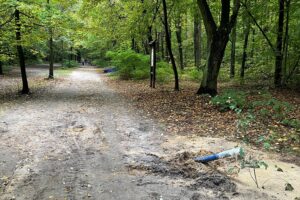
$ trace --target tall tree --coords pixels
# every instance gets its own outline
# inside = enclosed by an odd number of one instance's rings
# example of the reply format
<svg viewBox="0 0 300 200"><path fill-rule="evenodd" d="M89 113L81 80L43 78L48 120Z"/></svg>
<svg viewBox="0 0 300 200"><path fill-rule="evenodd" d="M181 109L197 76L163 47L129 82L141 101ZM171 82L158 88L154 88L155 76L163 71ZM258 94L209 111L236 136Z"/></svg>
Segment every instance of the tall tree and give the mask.
<svg viewBox="0 0 300 200"><path fill-rule="evenodd" d="M246 27L244 31L244 42L243 47L242 62L240 72L240 77L243 78L244 78L246 65L247 57L247 51L250 31L250 26L251 28L250 23L248 19L246 22Z"/></svg>
<svg viewBox="0 0 300 200"><path fill-rule="evenodd" d="M283 43L284 27L285 1L287 0L278 0L278 5L279 9L278 16L277 35L276 46L273 44L271 40L267 35L266 31L261 27L256 19L253 15L248 8L246 4L244 4L244 6L248 14L252 19L254 23L258 28L266 40L268 44L271 48L275 57L275 64L274 83L275 87L281 87L283 84L283 73L283 64L284 52ZM288 26L286 30L288 33Z"/></svg>
<svg viewBox="0 0 300 200"><path fill-rule="evenodd" d="M284 55L283 73L283 77L282 84L285 85L286 85L287 75L287 64L288 58L289 40L289 30L290 12L290 6L291 0L286 0L286 14L285 33L283 46L284 50L283 49Z"/></svg>
<svg viewBox="0 0 300 200"><path fill-rule="evenodd" d="M237 27L236 23L234 25L231 35L231 55L230 72L230 78L234 78L235 74L235 65L236 49L236 35L237 30L236 26ZM234 0L234 5L236 4L236 0Z"/></svg>
<svg viewBox="0 0 300 200"><path fill-rule="evenodd" d="M20 67L21 71L22 81L23 87L21 93L24 94L29 94L29 88L28 84L26 71L25 58L22 44L21 43L21 25L20 16L20 12L18 8L16 8L15 11L15 20L16 32L17 49L19 60Z"/></svg>
<svg viewBox="0 0 300 200"><path fill-rule="evenodd" d="M243 79L245 74L246 63L248 55L247 54L247 50L249 42L249 37L251 25L250 20L248 15L244 12L243 15L244 27L244 39L243 48L242 61L240 71L240 75L241 79ZM250 2L246 1L245 0L245 4L247 4Z"/></svg>
<svg viewBox="0 0 300 200"><path fill-rule="evenodd" d="M221 11L221 19L219 27L217 26L216 22L213 17L211 10L206 0L197 0L198 5L200 9L204 23L206 29L207 37L209 44L207 60L206 66L204 70L202 82L197 94L209 94L213 96L217 95L217 80L220 68L221 63L223 59L226 46L228 42L230 33L235 24L240 6L240 1L238 0L236 1L236 5L234 5L234 9L230 18L230 0L222 0L221 2L222 6Z"/></svg>
<svg viewBox="0 0 300 200"><path fill-rule="evenodd" d="M196 5L195 7L194 16L194 55L195 65L198 70L201 68L201 49L202 51L201 44L202 32L201 17L199 9Z"/></svg>
<svg viewBox="0 0 300 200"><path fill-rule="evenodd" d="M279 2L279 8L278 27L277 34L276 51L275 68L274 83L276 87L281 87L282 85L282 74L283 56L283 36L284 20L285 0L278 0Z"/></svg>
<svg viewBox="0 0 300 200"><path fill-rule="evenodd" d="M51 79L55 78L54 77L54 60L53 37L53 31L51 21L52 16L51 15L51 9L50 0L47 0L49 22L49 28L48 26L49 36L49 74L48 78Z"/></svg>
<svg viewBox="0 0 300 200"><path fill-rule="evenodd" d="M168 51L172 65L174 76L175 81L175 85L174 89L175 91L179 91L179 80L178 73L174 56L172 50L172 46L170 34L168 20L168 16L167 9L166 0L162 0L163 4L164 22L165 31L166 41Z"/></svg>
<svg viewBox="0 0 300 200"><path fill-rule="evenodd" d="M182 35L182 18L180 14L179 13L175 20L176 34L176 35L178 46L179 59L180 69L183 70L184 68L184 59L183 52Z"/></svg>

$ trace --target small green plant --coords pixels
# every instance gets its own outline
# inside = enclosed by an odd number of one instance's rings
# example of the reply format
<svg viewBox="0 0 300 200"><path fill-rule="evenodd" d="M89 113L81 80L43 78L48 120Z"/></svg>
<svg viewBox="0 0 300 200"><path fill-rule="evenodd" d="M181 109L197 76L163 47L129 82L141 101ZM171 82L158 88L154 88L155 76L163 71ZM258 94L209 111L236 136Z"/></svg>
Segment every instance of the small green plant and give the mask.
<svg viewBox="0 0 300 200"><path fill-rule="evenodd" d="M240 158L240 168L243 169L248 168L249 170L250 175L252 179L255 183L257 187L258 188L259 188L258 177L257 179L256 169L258 168L262 168L262 167L266 169L268 168L268 164L265 162L261 160L254 159L253 156L249 155L247 158L246 155L243 149L244 148L241 148L239 156ZM252 175L251 168L253 172L253 174Z"/></svg>
<svg viewBox="0 0 300 200"><path fill-rule="evenodd" d="M297 129L300 129L300 121L297 119L285 119L281 121L282 124L289 127Z"/></svg>
<svg viewBox="0 0 300 200"><path fill-rule="evenodd" d="M265 118L268 117L277 120L281 121L285 119L290 111L293 109L293 106L290 104L286 102L277 100L278 99L272 98L269 98L261 100L252 102L252 103L250 107L255 110L256 110L258 114Z"/></svg>
<svg viewBox="0 0 300 200"><path fill-rule="evenodd" d="M251 122L255 121L255 115L254 115L251 113L247 113L247 114L240 118L237 123L238 128L245 133L249 126L250 126Z"/></svg>
<svg viewBox="0 0 300 200"><path fill-rule="evenodd" d="M260 168L264 168L266 169L268 168L268 164L261 160L253 159L255 158L251 155L249 155L247 156L244 150L244 148L240 148L240 151L238 157L238 162L234 164L234 166L229 167L229 169L227 171L228 174L238 174L241 170L242 169L249 169L249 172L252 179L255 183L257 187L258 188L259 188L258 177L257 179L256 169Z"/></svg>
<svg viewBox="0 0 300 200"><path fill-rule="evenodd" d="M273 137L271 137L259 136L258 140L255 142L258 144L262 144L264 149L269 150L271 148L271 144L273 140Z"/></svg>
<svg viewBox="0 0 300 200"><path fill-rule="evenodd" d="M223 93L223 94L213 97L211 101L213 105L215 105L219 107L221 112L226 112L224 111L232 110L239 114L239 112L240 114L245 106L246 100L246 93L241 91L232 90L228 90L224 92Z"/></svg>

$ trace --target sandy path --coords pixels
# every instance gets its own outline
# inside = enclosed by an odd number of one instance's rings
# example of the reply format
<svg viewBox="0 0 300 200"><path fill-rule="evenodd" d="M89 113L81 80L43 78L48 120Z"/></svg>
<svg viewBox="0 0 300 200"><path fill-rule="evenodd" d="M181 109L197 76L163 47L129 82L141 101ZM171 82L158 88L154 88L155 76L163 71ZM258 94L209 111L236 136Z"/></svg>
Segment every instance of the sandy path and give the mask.
<svg viewBox="0 0 300 200"><path fill-rule="evenodd" d="M0 199L6 200L11 199L29 200L36 199L55 199L59 200L68 199L156 199L160 200L183 199L275 199L259 192L247 191L236 193L233 189L232 183L222 177L218 177L220 188L210 188L206 186L215 180L208 180L207 184L191 187L194 178L181 176L177 168L170 170L167 164L163 165L157 156L166 156L175 149L164 146L171 139L164 135L160 127L150 119L144 118L141 112L134 109L103 82L96 69L92 68L81 68L76 70L67 78L35 99L25 100L6 111L0 118L1 125L0 134ZM157 173L148 173L149 169L155 171ZM197 173L197 179L201 173ZM143 163L144 168L139 165Z"/></svg>

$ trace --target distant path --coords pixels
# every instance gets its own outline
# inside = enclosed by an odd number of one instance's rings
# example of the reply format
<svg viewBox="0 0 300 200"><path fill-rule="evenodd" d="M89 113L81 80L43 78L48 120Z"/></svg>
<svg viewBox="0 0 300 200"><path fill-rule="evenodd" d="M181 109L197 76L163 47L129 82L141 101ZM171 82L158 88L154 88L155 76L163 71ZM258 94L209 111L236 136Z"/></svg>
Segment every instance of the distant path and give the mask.
<svg viewBox="0 0 300 200"><path fill-rule="evenodd" d="M37 199L55 199L59 200L68 199L118 199L122 200L147 199L169 200L178 199L226 199L226 196L236 199L251 199L259 195L254 193L247 196L221 193L213 189L205 189L200 186L192 188L187 187L187 182L194 179L183 180L180 176L173 177L147 173L141 169L127 167L141 161L157 164L158 173L162 173L166 170L154 155L163 155L169 152L160 145L167 139L160 130L159 126L149 119L145 118L112 90L103 82L101 76L95 68L85 66L76 70L68 77L51 89L35 99L31 99L14 106L0 117L1 126L0 133L0 199L6 200L11 199L30 200Z"/></svg>

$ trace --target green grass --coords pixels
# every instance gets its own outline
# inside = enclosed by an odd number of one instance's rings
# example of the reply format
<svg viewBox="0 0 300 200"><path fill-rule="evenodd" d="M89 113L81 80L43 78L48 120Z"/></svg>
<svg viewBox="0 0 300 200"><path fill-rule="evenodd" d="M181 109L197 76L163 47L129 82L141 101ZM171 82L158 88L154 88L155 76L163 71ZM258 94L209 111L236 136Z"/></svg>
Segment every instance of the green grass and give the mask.
<svg viewBox="0 0 300 200"><path fill-rule="evenodd" d="M63 68L65 67L54 70L54 77L59 78L68 76L77 68Z"/></svg>

